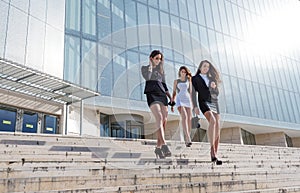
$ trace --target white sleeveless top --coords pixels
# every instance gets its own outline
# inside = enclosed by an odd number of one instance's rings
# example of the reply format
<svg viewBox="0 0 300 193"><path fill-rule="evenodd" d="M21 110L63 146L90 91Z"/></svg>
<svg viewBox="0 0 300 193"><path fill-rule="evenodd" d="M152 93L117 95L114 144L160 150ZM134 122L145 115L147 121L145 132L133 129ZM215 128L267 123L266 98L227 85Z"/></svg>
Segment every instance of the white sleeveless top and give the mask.
<svg viewBox="0 0 300 193"><path fill-rule="evenodd" d="M190 109L192 105L191 101L191 97L189 91L189 82L188 80L184 81L181 81L179 78L177 81L177 93L178 93L176 97L176 106L178 107L182 106L186 107L190 107Z"/></svg>

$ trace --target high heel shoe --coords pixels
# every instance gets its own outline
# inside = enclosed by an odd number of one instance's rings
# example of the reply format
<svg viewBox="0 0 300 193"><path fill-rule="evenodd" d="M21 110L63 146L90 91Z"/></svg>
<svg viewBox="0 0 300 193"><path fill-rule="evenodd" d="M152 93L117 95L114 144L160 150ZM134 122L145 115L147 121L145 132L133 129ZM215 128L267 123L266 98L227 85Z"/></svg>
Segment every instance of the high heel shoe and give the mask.
<svg viewBox="0 0 300 193"><path fill-rule="evenodd" d="M222 165L222 161L217 159L216 157L211 157L211 161L216 163L216 165Z"/></svg>
<svg viewBox="0 0 300 193"><path fill-rule="evenodd" d="M162 145L162 148L161 149L165 157L170 157L171 155L171 153L167 145Z"/></svg>
<svg viewBox="0 0 300 193"><path fill-rule="evenodd" d="M186 142L186 147L191 147L192 143L193 142Z"/></svg>
<svg viewBox="0 0 300 193"><path fill-rule="evenodd" d="M164 159L165 157L163 153L161 148L156 147L154 152L155 152L157 158Z"/></svg>

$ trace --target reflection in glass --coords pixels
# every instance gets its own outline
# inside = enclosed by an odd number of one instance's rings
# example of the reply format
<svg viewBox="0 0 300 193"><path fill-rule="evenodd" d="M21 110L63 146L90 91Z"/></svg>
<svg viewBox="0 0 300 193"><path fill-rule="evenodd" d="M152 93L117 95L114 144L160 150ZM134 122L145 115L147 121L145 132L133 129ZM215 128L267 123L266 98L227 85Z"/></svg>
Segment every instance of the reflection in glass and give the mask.
<svg viewBox="0 0 300 193"><path fill-rule="evenodd" d="M72 36L65 35L65 55L64 60L65 58L64 65L64 79L71 82L79 84L80 82L80 39Z"/></svg>
<svg viewBox="0 0 300 193"><path fill-rule="evenodd" d="M82 3L82 12L83 10L82 17L82 32L88 34L92 35L96 35L96 3L95 1L87 0L83 0Z"/></svg>

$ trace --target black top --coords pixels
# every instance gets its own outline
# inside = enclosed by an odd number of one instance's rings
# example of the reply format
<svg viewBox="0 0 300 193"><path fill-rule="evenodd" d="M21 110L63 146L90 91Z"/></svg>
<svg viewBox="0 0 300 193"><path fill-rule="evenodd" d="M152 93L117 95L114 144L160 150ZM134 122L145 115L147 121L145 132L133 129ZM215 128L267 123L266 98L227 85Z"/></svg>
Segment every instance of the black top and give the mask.
<svg viewBox="0 0 300 193"><path fill-rule="evenodd" d="M145 89L144 90L144 94L167 94L165 93L169 90L168 89L165 83L165 75L160 73L158 68L153 68L151 73L148 69L149 69L149 65L147 66L142 66L141 70L143 76L146 81Z"/></svg>
<svg viewBox="0 0 300 193"><path fill-rule="evenodd" d="M211 101L217 102L217 97L219 93L218 89L216 88L214 89L210 87L208 87L203 79L200 75L196 75L192 77L192 83L193 87L192 92L192 98L194 106L195 107L197 106L196 99L196 93L194 92L198 92L198 100L199 104L202 102L213 102ZM215 80L209 79L209 86L212 81L214 81Z"/></svg>

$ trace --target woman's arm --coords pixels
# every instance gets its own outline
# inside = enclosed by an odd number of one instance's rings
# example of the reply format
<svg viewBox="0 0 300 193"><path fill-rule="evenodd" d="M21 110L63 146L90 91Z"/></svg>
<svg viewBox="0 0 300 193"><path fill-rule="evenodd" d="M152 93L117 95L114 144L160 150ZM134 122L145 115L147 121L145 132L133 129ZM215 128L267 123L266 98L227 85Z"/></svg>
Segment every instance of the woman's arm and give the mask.
<svg viewBox="0 0 300 193"><path fill-rule="evenodd" d="M174 80L173 87L173 93L171 103L174 101L175 101L176 95L177 81L178 80ZM174 106L171 106L171 111L174 112Z"/></svg>
<svg viewBox="0 0 300 193"><path fill-rule="evenodd" d="M152 66L150 65L146 66L142 66L141 70L142 74L142 76L143 76L145 80L150 80L152 75Z"/></svg>

